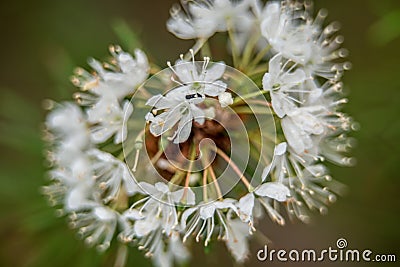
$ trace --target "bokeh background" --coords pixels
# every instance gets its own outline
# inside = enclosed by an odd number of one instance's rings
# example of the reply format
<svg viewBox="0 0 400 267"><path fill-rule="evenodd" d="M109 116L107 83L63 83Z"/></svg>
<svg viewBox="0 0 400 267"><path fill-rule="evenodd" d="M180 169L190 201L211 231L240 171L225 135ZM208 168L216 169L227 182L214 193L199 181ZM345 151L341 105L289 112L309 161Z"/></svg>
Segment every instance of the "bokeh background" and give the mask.
<svg viewBox="0 0 400 267"><path fill-rule="evenodd" d="M65 218L57 218L53 209L47 206L46 200L40 195L39 187L47 182L44 177L45 166L41 136L41 125L45 115L41 105L43 99L69 100L74 89L68 80L75 66L86 66L87 57L105 58L109 44L120 43L126 50L135 45L135 39L129 29L134 29L135 35L141 39L141 45L159 65L165 66L166 60L175 60L178 54L186 51L193 42L179 40L165 30L165 22L169 15L168 10L174 0L143 1L121 0L108 1L104 0L69 1L43 0L27 1L18 0L0 2L0 192L0 266L112 266L114 247L101 256L95 250L86 248L73 231L68 228ZM344 79L350 102L346 109L362 126L354 135L359 142L353 153L359 162L352 168L332 167L332 175L349 186L348 194L330 208L327 216L315 214L312 224L290 223L284 228L266 222L263 231L274 243L275 248L323 249L334 245L338 238L346 238L350 248L370 249L377 253L397 255L397 265L400 260L400 69L400 2L396 0L317 0L316 8L326 7L330 12L329 20L339 20L343 26L341 32L345 37L345 45L351 52L349 59L354 65ZM195 256L188 266L228 266L235 265L223 246L216 245L211 249L216 253L208 253L199 246L194 246ZM255 254L262 244L253 242L251 259L244 266L296 266L300 263L258 263ZM138 252L132 249L127 266L149 266L149 262ZM308 263L303 266L354 266L349 263ZM396 266L396 264L382 263L375 266Z"/></svg>

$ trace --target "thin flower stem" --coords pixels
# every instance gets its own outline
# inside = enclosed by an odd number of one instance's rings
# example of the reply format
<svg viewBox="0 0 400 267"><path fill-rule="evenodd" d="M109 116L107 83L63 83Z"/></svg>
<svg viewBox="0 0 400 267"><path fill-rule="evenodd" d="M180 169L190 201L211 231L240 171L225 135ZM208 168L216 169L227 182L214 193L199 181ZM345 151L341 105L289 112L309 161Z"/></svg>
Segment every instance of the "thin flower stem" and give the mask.
<svg viewBox="0 0 400 267"><path fill-rule="evenodd" d="M207 181L208 169L205 169L203 172L203 198L204 202L207 202L208 198L207 193Z"/></svg>
<svg viewBox="0 0 400 267"><path fill-rule="evenodd" d="M272 104L270 102L259 100L248 100L247 103L252 104L256 104L268 107L272 107Z"/></svg>
<svg viewBox="0 0 400 267"><path fill-rule="evenodd" d="M223 198L220 187L219 186L215 173L211 165L206 168L209 170L211 176L217 192L218 199L222 199Z"/></svg>
<svg viewBox="0 0 400 267"><path fill-rule="evenodd" d="M192 48L191 48L193 52L193 55L196 55L207 41L209 39L207 38L202 38L198 39ZM192 53L191 52L187 52L184 57L184 60L188 60L192 57Z"/></svg>
<svg viewBox="0 0 400 267"><path fill-rule="evenodd" d="M212 54L210 48L209 43L210 42L206 41L201 48L201 52L200 50L202 56L204 57L208 57L212 58Z"/></svg>
<svg viewBox="0 0 400 267"><path fill-rule="evenodd" d="M245 177L236 164L231 160L227 154L220 149L218 148L216 148L216 153L223 158L239 177L249 191L253 188L252 187L250 183Z"/></svg>
<svg viewBox="0 0 400 267"><path fill-rule="evenodd" d="M233 62L234 67L238 67L239 58L238 57L238 52L239 54L238 48L236 42L234 38L233 26L231 22L232 21L228 21L228 33L231 44L231 50L232 54Z"/></svg>
<svg viewBox="0 0 400 267"><path fill-rule="evenodd" d="M246 74L250 77L253 77L260 74L263 74L268 71L268 66L264 66L262 65L255 68L253 68Z"/></svg>
<svg viewBox="0 0 400 267"><path fill-rule="evenodd" d="M265 90L260 90L258 91L246 94L242 96L239 96L235 98L232 105L230 106L233 106L238 103L242 102L247 99L257 96L266 94L269 92Z"/></svg>
<svg viewBox="0 0 400 267"><path fill-rule="evenodd" d="M150 68L149 73L151 74L155 74L161 71L162 70L161 67L160 68L157 64L153 63L150 65Z"/></svg>
<svg viewBox="0 0 400 267"><path fill-rule="evenodd" d="M178 170L177 170L175 174L173 176L169 182L170 186L170 190L171 189L173 185L179 185L183 176L185 172Z"/></svg>
<svg viewBox="0 0 400 267"><path fill-rule="evenodd" d="M151 158L151 163L154 165L159 159L163 153L164 151L160 149L159 149L157 153Z"/></svg>
<svg viewBox="0 0 400 267"><path fill-rule="evenodd" d="M244 70L248 67L251 55L252 55L252 52L260 37L260 35L258 34L253 34L250 39L248 43L247 43L243 53L242 60L240 66L242 70Z"/></svg>
<svg viewBox="0 0 400 267"><path fill-rule="evenodd" d="M271 49L271 45L268 45L258 53L257 54L254 59L249 65L250 68L254 68L264 57L270 50Z"/></svg>
<svg viewBox="0 0 400 267"><path fill-rule="evenodd" d="M196 146L193 144L192 144L190 153L190 157L189 160L190 160L188 169L186 172L186 177L184 187L184 191L182 197L182 201L186 198L188 189L189 187L190 177L193 167L194 157L195 159L196 153Z"/></svg>
<svg viewBox="0 0 400 267"><path fill-rule="evenodd" d="M135 144L134 145L136 148L135 158L134 165L132 169L133 172L136 172L137 165L139 160L140 151L143 145L143 140L142 138L145 132L145 129L143 129L138 135L135 140Z"/></svg>
<svg viewBox="0 0 400 267"><path fill-rule="evenodd" d="M128 250L126 245L124 244L120 244L118 248L116 259L114 265L114 267L124 267L126 264L128 254Z"/></svg>
<svg viewBox="0 0 400 267"><path fill-rule="evenodd" d="M132 169L133 172L136 172L136 170L139 158L140 151L141 150L137 149L135 155L134 165Z"/></svg>
<svg viewBox="0 0 400 267"><path fill-rule="evenodd" d="M253 146L260 154L261 157L264 161L266 165L269 165L271 163L270 160L266 158L266 157L262 152L261 148L259 146L260 144L256 142L251 138L250 137L250 142Z"/></svg>

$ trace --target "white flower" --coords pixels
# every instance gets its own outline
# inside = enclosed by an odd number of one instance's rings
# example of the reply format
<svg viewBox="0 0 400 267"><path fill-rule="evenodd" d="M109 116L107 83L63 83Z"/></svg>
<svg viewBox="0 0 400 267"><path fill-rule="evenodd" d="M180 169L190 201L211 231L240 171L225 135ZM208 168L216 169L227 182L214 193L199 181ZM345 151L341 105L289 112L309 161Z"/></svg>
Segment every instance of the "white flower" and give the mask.
<svg viewBox="0 0 400 267"><path fill-rule="evenodd" d="M170 267L174 266L175 260L179 264L181 264L188 260L190 255L188 250L183 244L179 232L173 231L168 238L168 245L162 241L158 243L154 251L154 255L152 260L155 265L159 267Z"/></svg>
<svg viewBox="0 0 400 267"><path fill-rule="evenodd" d="M286 201L287 199L290 195L290 190L283 184L279 182L268 182L259 186L254 192L259 196L264 197L269 197L267 198L273 199L280 202Z"/></svg>
<svg viewBox="0 0 400 267"><path fill-rule="evenodd" d="M286 70L286 66L289 61L282 65L282 54L278 54L270 59L268 72L264 75L262 83L263 83L263 89L269 91L270 93L272 105L273 108L278 117L283 118L286 114L288 112L296 107L294 102L300 102L291 95L295 93L301 93L305 90L299 86L306 78L304 71L300 69L296 69L295 71L290 71L293 69L292 67Z"/></svg>
<svg viewBox="0 0 400 267"><path fill-rule="evenodd" d="M291 194L289 189L285 185L280 182L268 182L262 184L253 191L247 194L241 198L237 204L238 211L239 217L243 222L248 223L251 228L249 230L251 233L254 229L253 225L254 223L253 209L255 204L255 200L259 197L264 198L273 199L280 202L286 201Z"/></svg>
<svg viewBox="0 0 400 267"><path fill-rule="evenodd" d="M150 131L154 136L159 136L168 131L178 123L178 128L170 138L175 143L181 143L187 140L190 135L193 120L200 124L203 124L208 113L208 109L201 109L196 105L203 102L206 96L214 97L218 97L222 108L234 102L229 92L225 92L227 85L220 80L225 72L225 64L221 63L215 63L212 67L208 68L209 60L207 57L199 71L195 62L178 61L174 67L170 66L175 75L179 78L180 82L172 78L173 81L177 82L180 86L167 93L165 96L159 95L155 95L148 100L145 104L154 107L153 112L164 110L161 114L155 116L151 113L147 114L146 119L150 124Z"/></svg>
<svg viewBox="0 0 400 267"><path fill-rule="evenodd" d="M228 92L224 92L222 93L218 96L218 98L220 103L223 108L228 106L232 104L233 104L233 100L232 95Z"/></svg>
<svg viewBox="0 0 400 267"><path fill-rule="evenodd" d="M139 49L135 49L135 59L128 53L123 51L120 47L111 46L110 51L115 60L116 65L102 64L96 60L90 59L89 64L97 73L93 75L87 72L82 69L78 69L77 73L78 77L73 77L73 82L77 85L81 87L83 91L88 90L101 98L102 97L113 97L121 101L125 97L132 94L138 85L140 85L147 78L149 70L149 64L146 55Z"/></svg>
<svg viewBox="0 0 400 267"><path fill-rule="evenodd" d="M225 63L221 62L213 63L211 67L209 66L210 60L209 58L205 57L202 65L200 67L194 60L194 55L192 55L192 62L181 60L177 61L174 67L170 66L170 68L179 79L183 83L180 85L185 85L189 86L191 91L201 94L202 96L206 95L211 96L218 96L226 90L227 85L223 81L219 80L222 79L225 72L226 67Z"/></svg>
<svg viewBox="0 0 400 267"><path fill-rule="evenodd" d="M81 142L77 140L84 139L86 130L87 130L85 118L80 108L73 103L67 102L57 106L55 109L50 112L46 119L46 125L48 129L59 135L62 139L74 139L76 145L81 146ZM83 140L82 143L86 143L84 142L88 140Z"/></svg>
<svg viewBox="0 0 400 267"><path fill-rule="evenodd" d="M249 225L245 223L238 219L228 219L227 223L230 231L228 237L225 242L230 252L234 258L238 262L243 262L247 259L249 252L249 248L248 239L250 235Z"/></svg>
<svg viewBox="0 0 400 267"><path fill-rule="evenodd" d="M281 170L286 166L282 166L283 162L282 160L284 159L283 156L286 153L287 149L287 144L286 142L282 142L277 145L274 149L274 153L272 162L267 166L264 169L262 175L262 182L264 182L269 174L271 170L275 168L279 170ZM277 177L277 181L282 181L284 174L285 173L279 173Z"/></svg>
<svg viewBox="0 0 400 267"><path fill-rule="evenodd" d="M282 119L281 124L284 133L289 145L296 153L301 154L312 148L315 144L314 141L313 136L323 135L325 131L325 126L324 117L326 113L326 109L322 106L311 106L309 107L303 107L297 108L291 111Z"/></svg>
<svg viewBox="0 0 400 267"><path fill-rule="evenodd" d="M49 113L46 119L46 126L53 136L52 140L56 146L55 152L51 154L52 158L51 159L64 166L68 166L73 161L82 154L83 150L90 146L90 139L85 115L83 113L79 107L73 103L66 102L57 106L56 108Z"/></svg>
<svg viewBox="0 0 400 267"><path fill-rule="evenodd" d="M118 144L122 142L126 139L127 133L127 126L125 122L133 112L133 106L127 99L124 103L122 109L116 98L110 97L104 97L91 108L87 110L88 121L94 125L91 128L91 137L94 143L100 143L104 142L114 134L114 143Z"/></svg>
<svg viewBox="0 0 400 267"><path fill-rule="evenodd" d="M261 32L275 51L282 54L285 58L290 59L304 66L308 72L328 79L333 79L337 80L341 75L344 69L348 68L348 63L338 63L332 62L336 59L346 56L346 51L338 48L343 41L341 36L334 38L333 35L337 32L338 28L336 24L330 24L324 30L321 25L326 16L326 11L320 11L315 20L310 17L310 10L304 7L305 5L298 2L282 1L282 5L278 2L271 2L266 4L265 11L265 18L261 24Z"/></svg>
<svg viewBox="0 0 400 267"><path fill-rule="evenodd" d="M83 153L78 156L66 166L59 166L59 168L53 170L49 173L52 179L61 182L60 187L66 186L64 197L64 207L67 211L71 211L78 210L85 208L92 207L94 204L92 196L94 180L92 179L93 175L89 159Z"/></svg>
<svg viewBox="0 0 400 267"><path fill-rule="evenodd" d="M167 22L167 29L179 38L184 39L207 38L212 36L214 33L219 32L227 31L230 25L240 27L241 22L249 16L249 1L245 0L241 1L221 0L211 1L197 1L189 2L185 8L188 13L183 12L179 6L175 5L171 10L171 17Z"/></svg>
<svg viewBox="0 0 400 267"><path fill-rule="evenodd" d="M215 217L219 220L221 229L220 233L220 237L227 239L229 235L228 228L225 215L223 210L229 210L226 212L233 212L237 213L237 209L233 203L233 199L225 199L223 200L205 204L205 205L186 209L183 213L181 219L181 229L186 232L183 237L183 243L193 232L197 231L196 239L197 243L204 231L205 233L205 246L207 246L211 238L214 231L215 225ZM223 237L221 233L225 233ZM192 215L191 219L188 218Z"/></svg>
<svg viewBox="0 0 400 267"><path fill-rule="evenodd" d="M255 197L253 192L251 192L240 198L237 204L238 212L240 219L244 222L249 223L252 227L254 221L253 216L253 209L254 205Z"/></svg>
<svg viewBox="0 0 400 267"><path fill-rule="evenodd" d="M72 221L71 225L75 228L79 228L79 233L83 239L84 237L86 243L91 246L97 244L98 250L103 251L108 248L113 237L115 232L118 220L118 215L112 210L107 207L103 206L97 206L87 212L83 211L84 212L73 213L70 217Z"/></svg>
<svg viewBox="0 0 400 267"><path fill-rule="evenodd" d="M143 182L139 183L139 185L148 196L143 200L138 200L139 204L145 200L144 205L139 209L143 217L141 220L137 220L134 226L136 236L142 237L159 228L160 226L167 235L178 225L178 218L175 204L180 203L184 203L192 206L195 202L195 197L193 192L190 188L182 189L172 192L170 190L166 184L159 182L154 185ZM135 202L132 206L133 208L136 204Z"/></svg>
<svg viewBox="0 0 400 267"><path fill-rule="evenodd" d="M101 191L103 196L103 201L106 203L110 201L115 199L120 192L121 188L125 191L128 196L131 196L138 192L141 192L141 190L137 185L134 179L131 175L125 163L117 159L109 153L104 152L97 149L93 149L88 151L88 155L92 157L92 162L91 167L93 171L95 180L97 185Z"/></svg>
<svg viewBox="0 0 400 267"><path fill-rule="evenodd" d="M165 96L157 95L148 100L145 104L152 106L156 109L164 109L168 110L156 116L151 113L147 113L146 119L150 124L150 131L154 136L159 136L173 128L178 123L178 127L174 134L169 138L176 143L181 143L187 140L191 132L192 124L193 119L199 124L203 124L205 120L205 116L204 111L192 103L192 99L188 100L186 98L186 88L181 87L170 92Z"/></svg>

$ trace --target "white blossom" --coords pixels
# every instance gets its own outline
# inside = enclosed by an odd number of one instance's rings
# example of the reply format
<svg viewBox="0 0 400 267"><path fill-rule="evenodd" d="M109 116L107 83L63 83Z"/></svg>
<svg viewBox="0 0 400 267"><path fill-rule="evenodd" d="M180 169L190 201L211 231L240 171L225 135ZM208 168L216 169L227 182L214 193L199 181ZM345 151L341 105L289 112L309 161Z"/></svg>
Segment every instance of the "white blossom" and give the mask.
<svg viewBox="0 0 400 267"><path fill-rule="evenodd" d="M53 142L56 147L54 152L50 154L51 159L64 166L68 166L76 158L81 156L83 150L90 147L90 137L88 133L88 129L85 115L77 105L68 102L57 105L55 109L50 112L46 119L46 124L47 130L51 132Z"/></svg>
<svg viewBox="0 0 400 267"><path fill-rule="evenodd" d="M285 62L285 64L282 64L282 54L278 54L270 59L268 72L264 75L262 83L263 83L263 89L270 92L271 99L271 103L274 110L278 117L283 118L286 114L296 107L296 104L300 101L291 96L295 93L301 93L305 90L299 85L306 80L306 75L302 69L298 69L291 71L293 67L286 69L289 61Z"/></svg>
<svg viewBox="0 0 400 267"><path fill-rule="evenodd" d="M286 201L291 194L289 189L285 185L280 182L266 182L257 187L254 191L247 194L241 198L239 200L237 204L238 211L239 217L243 222L248 223L251 228L249 228L250 234L254 229L253 225L254 221L253 210L255 205L255 201L259 198L265 198L267 202L271 199L281 202Z"/></svg>
<svg viewBox="0 0 400 267"><path fill-rule="evenodd" d="M76 85L80 86L83 91L88 91L94 94L100 98L105 97L107 98L112 97L121 100L125 97L132 94L138 85L145 81L148 75L149 69L149 64L146 55L139 49L135 49L135 59L129 53L125 52L118 46L111 46L110 51L114 59L115 65L106 63L103 64L94 59L89 59L89 65L97 72L93 75L82 69L77 69L77 76L72 80Z"/></svg>
<svg viewBox="0 0 400 267"><path fill-rule="evenodd" d="M223 108L228 106L232 104L233 104L233 100L232 95L228 92L224 92L222 93L218 96L218 98L220 103Z"/></svg>
<svg viewBox="0 0 400 267"><path fill-rule="evenodd" d="M92 107L87 110L88 121L94 125L91 128L91 137L94 143L100 143L104 142L114 134L114 143L117 144L122 142L126 139L127 133L127 127L125 122L129 117L133 111L133 107L131 103L127 100L123 103L123 107L121 107L117 100L112 98L104 97Z"/></svg>
<svg viewBox="0 0 400 267"><path fill-rule="evenodd" d="M142 182L139 185L145 193L149 195L140 209L140 211L143 216L142 220L137 220L134 226L136 236L145 236L160 227L168 235L178 224L178 217L175 204L182 203L190 205L194 204L195 200L194 194L190 188L182 189L172 192L170 190L166 184L158 182L154 185ZM133 204L132 207L136 205L137 204ZM141 202L144 200L138 200Z"/></svg>
<svg viewBox="0 0 400 267"><path fill-rule="evenodd" d="M84 211L71 214L70 218L72 221L71 225L75 228L79 228L79 233L83 239L85 237L85 243L91 246L98 244L97 247L98 250L103 251L107 249L110 245L112 239L114 235L118 221L118 215L112 210L106 207L102 206L98 206L88 211Z"/></svg>
<svg viewBox="0 0 400 267"><path fill-rule="evenodd" d="M110 154L97 149L93 149L88 151L88 155L92 157L92 162L91 167L93 171L95 181L101 192L105 203L115 199L122 189L129 196L131 196L138 192L142 190L138 187L134 178L130 173L125 163L122 162Z"/></svg>
<svg viewBox="0 0 400 267"><path fill-rule="evenodd" d="M218 97L221 107L225 107L233 102L230 93L225 91L227 86L221 79L225 71L225 64L221 63L216 63L208 69L209 59L206 58L200 70L198 68L195 62L178 61L174 67L170 67L174 74L179 78L180 82L172 78L176 82L181 85L169 92L164 96L159 94L152 97L145 104L153 107L153 113L163 109L164 111L156 116L152 113L148 113L146 119L150 124L150 132L157 137L172 129L178 123L178 128L170 138L175 143L181 143L187 140L191 132L192 124L193 120L200 124L203 124L208 113L207 109L202 109L196 106L205 100L206 96L213 97Z"/></svg>
<svg viewBox="0 0 400 267"><path fill-rule="evenodd" d="M311 106L309 107L302 107L296 108L288 113L286 117L283 118L281 122L282 128L289 145L296 153L300 154L310 149L315 145L313 137L324 134L326 126L324 120L324 114L326 114L326 109L322 106Z"/></svg>
<svg viewBox="0 0 400 267"><path fill-rule="evenodd" d="M250 238L250 234L249 225L243 222L239 219L230 219L226 222L229 226L229 233L228 237L225 242L227 247L234 258L238 262L244 262L247 258L249 254L249 243L248 239Z"/></svg>
<svg viewBox="0 0 400 267"><path fill-rule="evenodd" d="M187 94L186 88L181 87L170 92L165 96L157 95L148 100L146 104L152 106L156 109L165 109L168 110L156 116L151 113L147 113L146 119L150 124L150 131L154 136L159 136L173 128L178 122L178 127L174 134L169 138L176 143L181 143L187 140L191 132L192 124L193 119L199 124L203 124L205 120L205 116L204 111L195 105L192 101L197 101L197 98L188 100L186 98L187 95L193 95L191 94Z"/></svg>
<svg viewBox="0 0 400 267"><path fill-rule="evenodd" d="M167 22L167 29L179 38L184 39L207 38L212 36L214 33L227 31L229 27L240 27L241 23L249 17L249 5L250 1L246 0L237 1L227 0L203 1L195 0L184 5L186 13L182 10L179 5L174 5L170 12L171 17Z"/></svg>
<svg viewBox="0 0 400 267"><path fill-rule="evenodd" d="M197 232L196 241L199 242L200 236L204 234L204 239L205 245L206 247L211 239L215 226L215 219L217 219L221 225L220 237L225 239L229 238L228 226L227 224L225 212L222 210L226 209L231 212L237 213L237 209L233 203L233 199L225 199L221 201L217 201L205 204L202 206L198 206L191 208L186 209L183 213L181 219L181 228L185 233L183 237L184 242L192 233ZM221 233L225 233L222 237Z"/></svg>
<svg viewBox="0 0 400 267"><path fill-rule="evenodd" d="M89 207L92 207L94 204L92 196L93 188L93 183L94 183L92 170L90 166L90 161L85 154L82 153L67 165L65 166L60 166L56 169L51 170L49 174L53 180L61 182L60 186L67 186L64 198L64 207L67 211L71 211L78 210Z"/></svg>
<svg viewBox="0 0 400 267"><path fill-rule="evenodd" d="M189 259L189 252L187 248L183 244L179 232L173 231L168 238L168 244L165 244L165 242L159 242L156 247L154 251L154 255L152 260L155 265L159 267L170 267L174 266L174 262L181 264L185 262Z"/></svg>

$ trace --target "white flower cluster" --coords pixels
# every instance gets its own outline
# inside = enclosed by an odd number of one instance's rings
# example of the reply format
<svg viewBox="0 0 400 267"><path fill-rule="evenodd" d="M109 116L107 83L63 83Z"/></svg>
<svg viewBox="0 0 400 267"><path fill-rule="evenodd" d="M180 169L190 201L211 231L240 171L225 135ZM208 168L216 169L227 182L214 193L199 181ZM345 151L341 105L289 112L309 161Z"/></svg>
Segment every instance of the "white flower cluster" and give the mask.
<svg viewBox="0 0 400 267"><path fill-rule="evenodd" d="M135 244L148 255L156 266L169 266L186 261L190 255L187 243L192 237L199 242L201 238L206 246L215 239L223 240L236 261L243 262L249 255L248 241L265 214L282 226L286 222L279 210L279 204L284 205L290 218L297 218L305 222L309 221L309 210L327 211L326 205L335 201L343 186L330 178L324 159L342 165L351 165L354 161L345 155L353 143L345 134L355 126L350 117L341 112L341 105L347 102L341 92L343 86L340 80L349 64L340 60L347 54L341 47L342 37L335 35L338 29L336 23L323 27L326 11L320 11L314 19L310 2L284 1L271 1L264 4L257 0L193 0L174 6L167 24L168 30L180 38L198 40L186 57L182 56L173 66L168 62L172 82L178 86L163 94L142 94L143 105L151 111L142 119L146 126L133 143L127 137L131 126L137 122L128 121L135 108L129 100L142 83L152 74L146 55L140 50L134 51L134 56L113 45L110 50L112 57L111 63L101 63L95 60L88 61L94 73L78 68L71 82L82 90L74 95L77 103L54 104L46 120L47 138L50 148L48 155L51 166L50 175L52 183L42 188L53 204L62 207L63 212L69 214L72 224L89 245L95 245L101 250L107 249L115 236L121 242ZM204 57L203 65L199 67L195 58L213 34L228 31L233 64L263 88L256 94L265 96L267 105L271 107L277 128L275 149L269 161L264 164L262 175L254 178L250 173L238 174L245 187L237 190L227 198L221 194L212 164L195 175L202 174L203 178L190 181L191 169L184 171L174 169L169 177L171 183L149 183L137 178L136 167L140 159L139 151L144 146L151 146L150 141L143 142L143 134L152 134L155 150L151 160L160 166L166 163L160 143L164 134L169 134L167 140L182 146L202 137L225 138L210 122L217 116L224 119L224 108L235 108L246 103L224 80L227 66L221 62L211 64L209 57ZM208 201L206 190L203 196L195 194L189 185L205 186L209 178L214 183L217 201ZM216 147L214 152L238 173L238 167L230 160L222 147ZM136 151L135 168L128 169L126 157ZM180 186L183 176L187 177L183 187L177 191L170 185L174 180ZM218 106L208 104L207 99L217 100ZM127 152L122 149L125 141L131 145ZM196 127L204 131L192 138ZM256 187L247 179L260 181Z"/></svg>

